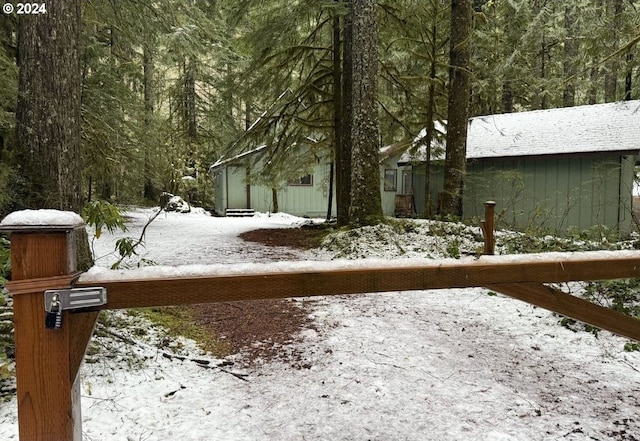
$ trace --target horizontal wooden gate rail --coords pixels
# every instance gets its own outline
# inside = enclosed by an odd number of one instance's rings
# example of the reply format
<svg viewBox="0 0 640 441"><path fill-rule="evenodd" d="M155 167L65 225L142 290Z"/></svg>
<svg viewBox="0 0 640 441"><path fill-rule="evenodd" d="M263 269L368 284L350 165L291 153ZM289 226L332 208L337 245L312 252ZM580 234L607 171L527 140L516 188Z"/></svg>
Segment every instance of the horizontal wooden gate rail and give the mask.
<svg viewBox="0 0 640 441"><path fill-rule="evenodd" d="M498 291L500 286L527 283L555 283L640 277L640 251L635 252L596 252L536 254L513 256L483 256L476 260L416 261L371 261L368 267L354 267L353 262L316 262L316 268L310 268L314 262L293 262L284 269L269 269L268 265L256 264L254 270L245 264L243 274L233 274L233 264L228 274L220 274L220 265L210 267L219 274L208 276L206 266L198 266L201 275L185 277L179 275L180 267L152 267L150 272L163 275L146 277L144 272L132 272L133 278L109 277L109 271L86 277L81 276L75 287L103 286L107 288L108 302L101 309L114 309L264 299L364 293L490 286Z"/></svg>
<svg viewBox="0 0 640 441"><path fill-rule="evenodd" d="M113 272L92 271L78 274L74 254L75 233L84 225L30 227L2 225L0 230L12 231L12 281L7 285L14 302L17 394L20 440L25 441L81 441L81 427L78 370L95 325L98 310L296 297L451 288L484 287L636 340L640 341L640 321L547 286L552 283L640 277L640 251L567 253L511 256L483 256L476 260L331 262L243 265L241 274L235 265L225 272L220 266L198 267L195 275L185 276L185 268L155 267L149 270L136 270L126 277ZM105 286L108 294L108 303L90 311L64 312L61 329L45 329L44 291L48 289Z"/></svg>
<svg viewBox="0 0 640 441"><path fill-rule="evenodd" d="M451 288L484 287L636 340L640 340L640 320L630 317L544 285L552 283L640 277L640 252L586 252L520 255L516 256L485 256L473 261L429 261L411 266L401 263L388 262L383 266L373 265L369 268L349 268L349 263L317 263L318 269L295 270L296 263L291 264L292 269L269 271L263 264L255 266L254 273L247 267L246 274L184 277L171 276L172 268L153 268L163 278L110 279L106 271L103 278L95 277L82 278L74 285L79 287L102 286L108 290L108 303L101 309L114 309L296 297ZM305 261L304 266L308 268L312 264ZM219 271L220 266L211 266Z"/></svg>

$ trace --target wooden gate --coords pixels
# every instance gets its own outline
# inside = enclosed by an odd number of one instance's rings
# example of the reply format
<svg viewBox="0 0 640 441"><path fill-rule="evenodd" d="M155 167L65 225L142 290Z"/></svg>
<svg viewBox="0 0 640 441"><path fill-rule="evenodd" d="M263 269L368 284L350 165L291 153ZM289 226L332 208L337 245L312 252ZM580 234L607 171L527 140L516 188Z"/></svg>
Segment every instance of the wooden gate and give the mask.
<svg viewBox="0 0 640 441"><path fill-rule="evenodd" d="M226 272L218 267L201 267L197 274L185 275L183 269L155 267L152 274L134 272L125 280L108 272L89 275L78 272L74 255L77 232L84 228L84 224L60 225L7 225L3 223L2 230L11 232L12 280L7 287L14 301L17 395L20 439L24 441L80 441L82 437L78 372L100 310L248 300L342 294L401 291L447 288L484 287L621 335L640 341L640 321L544 285L550 283L640 277L640 251L532 254L515 256L485 256L473 261L433 261L337 262L293 263L280 270L259 264L238 274L231 265ZM62 311L60 329L46 329L45 289L105 287L108 297L106 303L92 308ZM489 219L483 228L491 237L492 223Z"/></svg>

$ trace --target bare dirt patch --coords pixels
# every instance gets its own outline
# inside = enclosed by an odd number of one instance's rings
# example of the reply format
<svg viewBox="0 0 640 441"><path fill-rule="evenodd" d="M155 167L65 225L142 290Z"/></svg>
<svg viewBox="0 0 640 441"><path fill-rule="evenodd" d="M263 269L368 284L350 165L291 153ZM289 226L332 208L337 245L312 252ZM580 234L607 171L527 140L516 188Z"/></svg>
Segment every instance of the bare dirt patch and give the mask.
<svg viewBox="0 0 640 441"><path fill-rule="evenodd" d="M239 237L248 242L254 242L273 247L285 247L301 249L310 249L318 247L322 239L326 234L326 230L319 228L313 228L304 227L300 228L268 229L262 229L250 231L240 234Z"/></svg>
<svg viewBox="0 0 640 441"><path fill-rule="evenodd" d="M283 351L283 348L299 340L299 331L311 326L306 308L297 302L285 299L283 300L267 300L198 305L191 306L196 322L228 345L231 354L242 354L242 363L251 364L259 360L270 360L277 359L288 362L295 366L299 366L299 357L291 351Z"/></svg>
<svg viewBox="0 0 640 441"><path fill-rule="evenodd" d="M308 318L309 313L303 303L288 299L269 300L220 303L188 306L196 322L228 345L231 354L245 354L242 361L248 365L260 360L268 360L277 359L285 361L298 368L303 368L297 353L288 350L284 351L283 348L297 341L301 330L311 328L312 324ZM255 242L272 247L283 247L279 252L270 254L277 261L279 253L282 259L289 259L292 253L287 253L287 249L310 249L318 246L325 232L317 229L306 228L288 229L261 229L244 233L239 236L247 242Z"/></svg>

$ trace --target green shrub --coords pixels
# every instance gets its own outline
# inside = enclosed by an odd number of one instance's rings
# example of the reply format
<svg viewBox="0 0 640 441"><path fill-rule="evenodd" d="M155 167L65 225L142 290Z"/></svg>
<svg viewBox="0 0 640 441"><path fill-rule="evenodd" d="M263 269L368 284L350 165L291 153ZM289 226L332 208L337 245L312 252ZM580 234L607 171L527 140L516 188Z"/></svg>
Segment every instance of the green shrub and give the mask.
<svg viewBox="0 0 640 441"><path fill-rule="evenodd" d="M593 302L631 316L640 317L640 279L623 279L619 280L609 280L593 282L587 282L584 287L584 297Z"/></svg>
<svg viewBox="0 0 640 441"><path fill-rule="evenodd" d="M2 316L0 319L0 383L6 380L10 380L14 375L14 369L13 365L6 355L8 347L13 346L13 327L11 310L8 304L6 293L3 287L10 275L10 241L4 238L0 237L0 312Z"/></svg>
<svg viewBox="0 0 640 441"><path fill-rule="evenodd" d="M0 288L4 285L9 277L11 268L10 251L10 241L4 238L0 237ZM0 296L2 295L0 290Z"/></svg>
<svg viewBox="0 0 640 441"><path fill-rule="evenodd" d="M124 219L119 209L114 205L104 200L96 200L85 205L81 214L86 224L95 228L95 238L99 239L102 233L103 228L106 228L109 233L112 233L118 229L126 232L126 227Z"/></svg>
<svg viewBox="0 0 640 441"><path fill-rule="evenodd" d="M20 188L24 186L24 182L14 170L4 163L0 163L0 219L14 210L22 208L18 202L19 198Z"/></svg>
<svg viewBox="0 0 640 441"><path fill-rule="evenodd" d="M568 230L566 235L561 237L545 233L537 227L524 232L497 233L497 246L503 250L503 254L520 254L550 252L609 250L629 249L640 245L637 240L622 242L618 233L605 226L598 225L586 230Z"/></svg>

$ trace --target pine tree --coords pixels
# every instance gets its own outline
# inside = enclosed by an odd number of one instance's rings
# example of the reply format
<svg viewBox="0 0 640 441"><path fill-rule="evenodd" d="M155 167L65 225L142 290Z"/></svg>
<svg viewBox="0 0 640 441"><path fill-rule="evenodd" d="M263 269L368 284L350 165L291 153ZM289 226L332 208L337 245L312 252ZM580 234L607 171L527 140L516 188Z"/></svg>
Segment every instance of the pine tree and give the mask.
<svg viewBox="0 0 640 441"><path fill-rule="evenodd" d="M348 0L349 12L344 19L343 46L343 62L341 88L341 108L340 112L342 119L340 151L336 153L337 178L337 222L339 226L347 226L351 221L351 209L352 181L353 139L351 135L353 123L353 71L351 67L353 63L353 27L352 0Z"/></svg>
<svg viewBox="0 0 640 441"><path fill-rule="evenodd" d="M566 34L564 38L563 65L563 71L565 80L565 84L563 94L563 106L568 107L575 106L576 102L576 94L575 77L577 73L577 59L579 48L579 43L576 34L576 20L577 10L575 5L567 4L564 11L564 26Z"/></svg>
<svg viewBox="0 0 640 441"><path fill-rule="evenodd" d="M343 81L343 54L347 53L343 48L342 31L345 20L338 14L334 14L333 20L332 57L333 64L332 68L333 82L332 88L333 92L333 130L334 160L331 165L331 185L335 180L336 198L336 217L338 226L346 226L349 222L349 211L351 180L350 181L351 161L350 140L346 140L346 132L344 118ZM333 188L330 184L327 221L330 219L333 192Z"/></svg>
<svg viewBox="0 0 640 441"><path fill-rule="evenodd" d="M0 217L4 216L16 203L16 175L11 166L13 155L13 136L15 128L15 116L17 96L18 73L17 62L17 42L15 36L16 23L14 15L3 14L0 18Z"/></svg>
<svg viewBox="0 0 640 441"><path fill-rule="evenodd" d="M154 76L155 67L154 60L154 48L152 44L147 43L143 45L143 71L144 103L144 127L149 137L152 136L153 128L156 94ZM144 149L144 159L143 170L144 180L143 197L148 200L156 200L159 196L158 191L153 181L151 167L152 167L151 158L151 152L152 148L149 144L145 144Z"/></svg>
<svg viewBox="0 0 640 441"><path fill-rule="evenodd" d="M80 117L81 79L80 75L79 50L81 15L80 3L61 0L52 0L47 3L46 15L22 16L19 23L19 73L16 136L22 175L29 183L28 190L24 197L25 206L36 208L52 208L79 211L83 200L81 192Z"/></svg>
<svg viewBox="0 0 640 441"><path fill-rule="evenodd" d="M617 49L620 44L620 30L622 23L623 4L622 0L611 0L606 2L606 13L609 18L612 25L610 29L612 37L611 39L612 49ZM617 99L619 69L620 63L618 58L614 57L605 64L606 69L604 83L604 98L605 102L611 102Z"/></svg>
<svg viewBox="0 0 640 441"><path fill-rule="evenodd" d="M241 76L243 83L233 92L251 105L257 115L248 131L230 145L227 154L250 149L263 144L267 146L264 154L262 167L252 167L252 182L262 183L276 189L308 173L311 167L319 158L332 156L336 137L334 125L336 102L335 77L342 72L336 72L334 36L334 18L340 19L344 9L339 3L306 0L294 3L279 1L256 5L261 13L248 17L247 31L242 37L243 55L250 61ZM341 161L335 161L336 181L340 182ZM337 184L339 217L342 184Z"/></svg>
<svg viewBox="0 0 640 441"><path fill-rule="evenodd" d="M420 1L405 0L381 2L382 13L380 14L379 33L380 72L379 79L380 131L383 145L390 145L399 141L411 143L421 130L428 125L430 119L444 120L446 112L446 80L448 60L447 43L449 36L449 9L439 0Z"/></svg>
<svg viewBox="0 0 640 441"><path fill-rule="evenodd" d="M464 178L466 171L466 144L468 120L468 108L470 89L470 60L472 29L472 0L451 0L450 79L449 84L448 117L444 185L440 213L444 216L462 216L462 195Z"/></svg>
<svg viewBox="0 0 640 441"><path fill-rule="evenodd" d="M345 69L351 69L352 75L351 119L352 165L350 221L353 225L367 225L379 222L382 217L382 211L380 191L378 114L377 103L377 84L378 70L377 47L376 2L372 0L352 0L351 4L352 30L351 50L352 58L351 65L345 64Z"/></svg>
<svg viewBox="0 0 640 441"><path fill-rule="evenodd" d="M4 151L9 147L9 140L14 129L16 99L17 95L17 82L18 72L16 63L17 59L17 43L14 38L16 25L13 19L13 15L3 14L0 18L0 161L4 160Z"/></svg>
<svg viewBox="0 0 640 441"><path fill-rule="evenodd" d="M90 183L87 194L91 199L94 192L106 200L116 196L120 201L137 201L143 196L145 187L150 181L157 185L157 180L153 176L153 151L158 149L159 130L150 106L153 94L149 88L156 84L153 80L148 58L155 36L159 31L153 23L156 16L147 1L136 3L126 0L115 6L109 2L85 2L83 10L82 79L83 83L82 106L82 150L84 159L85 182Z"/></svg>

